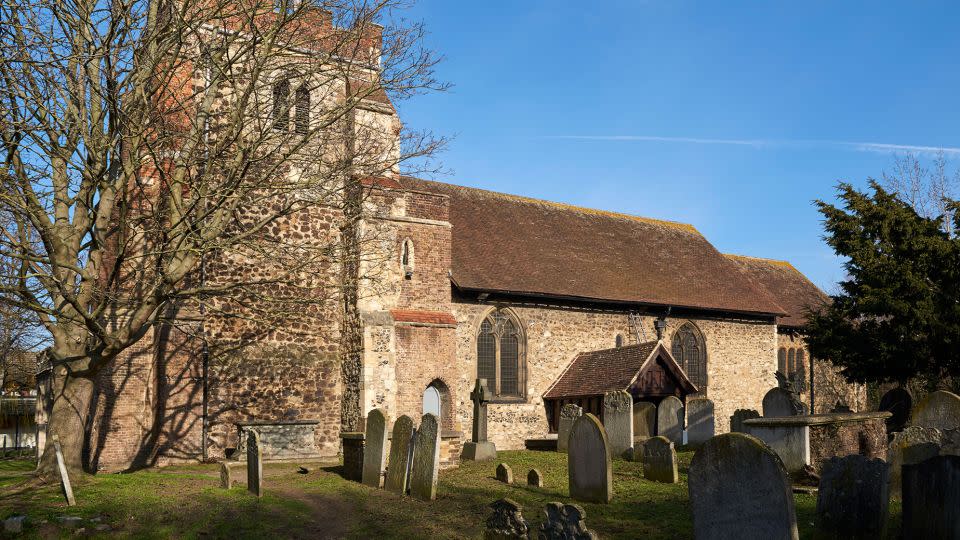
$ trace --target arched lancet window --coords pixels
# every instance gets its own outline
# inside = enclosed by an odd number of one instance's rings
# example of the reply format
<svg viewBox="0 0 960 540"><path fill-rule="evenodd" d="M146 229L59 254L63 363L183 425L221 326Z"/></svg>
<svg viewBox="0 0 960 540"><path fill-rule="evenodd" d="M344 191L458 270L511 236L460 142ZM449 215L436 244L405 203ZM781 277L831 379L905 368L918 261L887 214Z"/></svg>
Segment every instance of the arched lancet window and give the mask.
<svg viewBox="0 0 960 540"><path fill-rule="evenodd" d="M499 309L490 313L482 322L477 339L477 378L486 378L488 387L495 396L502 399L523 399L525 392L525 362L522 335L518 321L507 312Z"/></svg>
<svg viewBox="0 0 960 540"><path fill-rule="evenodd" d="M426 388L423 394L423 414L427 414L430 413L436 415L438 419L442 418L441 413L442 408L441 405L441 398L440 391L435 386L431 385Z"/></svg>
<svg viewBox="0 0 960 540"><path fill-rule="evenodd" d="M295 98L295 132L301 135L305 135L309 132L310 126L310 117L311 99L310 90L305 83L297 88Z"/></svg>
<svg viewBox="0 0 960 540"><path fill-rule="evenodd" d="M787 370L785 373L788 377L793 378L796 372L795 357L795 349L791 348L788 352L787 363Z"/></svg>
<svg viewBox="0 0 960 540"><path fill-rule="evenodd" d="M788 373L787 368L787 357L786 348L782 347L778 351L778 371L785 375Z"/></svg>
<svg viewBox="0 0 960 540"><path fill-rule="evenodd" d="M802 391L806 389L806 378L805 351L801 348L796 349L794 368L791 378L795 383L798 389Z"/></svg>
<svg viewBox="0 0 960 540"><path fill-rule="evenodd" d="M405 279L412 279L415 261L414 247L412 241L408 238L401 243L400 256L401 270Z"/></svg>
<svg viewBox="0 0 960 540"><path fill-rule="evenodd" d="M272 109L273 129L280 131L286 131L289 127L289 110L288 101L290 93L290 81L287 79L282 79L274 83L272 91Z"/></svg>
<svg viewBox="0 0 960 540"><path fill-rule="evenodd" d="M707 382L707 366L705 345L699 331L690 323L684 323L673 335L671 350L673 357L685 371L688 377L697 387L701 394L706 394Z"/></svg>
<svg viewBox="0 0 960 540"><path fill-rule="evenodd" d="M617 334L615 338L615 345L618 349L619 348L623 346L623 337L621 334Z"/></svg>

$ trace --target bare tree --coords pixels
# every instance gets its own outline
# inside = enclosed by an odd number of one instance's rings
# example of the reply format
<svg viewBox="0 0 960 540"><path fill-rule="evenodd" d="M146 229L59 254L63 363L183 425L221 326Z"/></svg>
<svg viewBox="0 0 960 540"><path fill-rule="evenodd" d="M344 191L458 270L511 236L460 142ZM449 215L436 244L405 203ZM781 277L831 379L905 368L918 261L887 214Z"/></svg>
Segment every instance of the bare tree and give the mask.
<svg viewBox="0 0 960 540"><path fill-rule="evenodd" d="M179 323L170 312L219 313L255 327L316 315L310 306L332 297L341 298L346 323L357 317L354 304L360 269L364 200L374 180L426 162L443 142L426 134L409 132L376 109L424 91L444 88L432 76L436 58L422 46L423 29L397 16L403 0L269 0L206 0L199 2L144 0L0 0L0 148L4 156L2 207L15 221L2 240L4 250L18 262L14 281L1 286L7 305L34 312L52 339L49 354L53 366L52 405L47 438L62 440L68 467L82 469L82 447L96 380L115 358L162 322ZM332 234L306 239L283 234L286 223L330 215ZM358 369L359 353L346 348L344 370ZM49 444L40 462L40 473L53 470L53 455Z"/></svg>
<svg viewBox="0 0 960 540"><path fill-rule="evenodd" d="M882 172L881 183L884 188L897 195L905 202L911 205L918 214L927 217L942 217L943 228L951 237L954 233L952 216L954 211L949 202L960 197L960 170L951 171L944 152L940 151L927 165L915 154L911 153L895 156L891 170Z"/></svg>

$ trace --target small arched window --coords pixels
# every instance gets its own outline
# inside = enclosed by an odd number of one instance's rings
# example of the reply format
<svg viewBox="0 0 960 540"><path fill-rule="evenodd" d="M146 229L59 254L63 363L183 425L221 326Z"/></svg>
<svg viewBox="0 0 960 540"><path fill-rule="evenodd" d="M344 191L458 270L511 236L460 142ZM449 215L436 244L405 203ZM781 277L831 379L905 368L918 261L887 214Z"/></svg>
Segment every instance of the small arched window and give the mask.
<svg viewBox="0 0 960 540"><path fill-rule="evenodd" d="M805 351L801 348L796 349L794 368L791 378L799 390L805 390L806 386L806 377L807 379L805 360Z"/></svg>
<svg viewBox="0 0 960 540"><path fill-rule="evenodd" d="M282 79L274 83L272 91L272 111L273 129L280 131L286 131L289 127L289 108L288 101L290 93L290 81L287 79Z"/></svg>
<svg viewBox="0 0 960 540"><path fill-rule="evenodd" d="M671 351L674 358L684 370L689 378L697 387L701 394L706 394L707 384L707 365L705 345L698 329L690 322L684 324L674 333L671 345Z"/></svg>
<svg viewBox="0 0 960 540"><path fill-rule="evenodd" d="M615 338L615 344L616 348L619 348L623 346L623 337L621 334L617 334Z"/></svg>
<svg viewBox="0 0 960 540"><path fill-rule="evenodd" d="M495 396L501 399L522 399L525 394L525 356L521 330L518 321L505 311L498 309L489 314L482 323L477 338L477 377L487 379L487 386Z"/></svg>
<svg viewBox="0 0 960 540"><path fill-rule="evenodd" d="M787 370L785 374L792 378L795 374L796 370L795 361L795 349L792 348L788 350L787 363Z"/></svg>
<svg viewBox="0 0 960 540"><path fill-rule="evenodd" d="M782 347L778 351L778 371L784 375L788 374L787 365L787 357L786 348Z"/></svg>
<svg viewBox="0 0 960 540"><path fill-rule="evenodd" d="M401 269L404 275L405 279L411 279L413 274L415 259L413 244L410 239L406 239L401 243L400 256Z"/></svg>
<svg viewBox="0 0 960 540"><path fill-rule="evenodd" d="M304 135L308 134L310 129L310 117L311 99L310 90L305 83L297 88L295 98L295 131L297 134Z"/></svg>

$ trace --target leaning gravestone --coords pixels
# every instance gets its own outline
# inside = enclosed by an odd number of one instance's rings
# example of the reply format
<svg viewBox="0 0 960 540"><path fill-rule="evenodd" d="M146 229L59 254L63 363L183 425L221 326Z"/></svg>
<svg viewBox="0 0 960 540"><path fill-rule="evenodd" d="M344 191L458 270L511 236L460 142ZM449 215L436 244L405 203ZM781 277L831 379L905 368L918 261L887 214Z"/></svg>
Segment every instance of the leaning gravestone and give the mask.
<svg viewBox="0 0 960 540"><path fill-rule="evenodd" d="M694 536L699 540L722 540L733 538L740 540L798 540L798 534L793 495L784 465L776 454L760 440L752 436L738 433L729 433L714 437L698 450L694 456L689 469L688 490L693 514Z"/></svg>
<svg viewBox="0 0 960 540"><path fill-rule="evenodd" d="M411 439L413 435L413 422L407 415L402 415L394 422L387 474L384 486L385 489L402 495L406 493L406 488L408 479L411 444Z"/></svg>
<svg viewBox="0 0 960 540"><path fill-rule="evenodd" d="M535 469L531 469L528 473L527 478L527 485L533 487L540 488L544 487L542 475L539 470Z"/></svg>
<svg viewBox="0 0 960 540"><path fill-rule="evenodd" d="M258 497L262 497L263 462L262 453L262 448L259 435L255 430L249 430L247 441L247 489Z"/></svg>
<svg viewBox="0 0 960 540"><path fill-rule="evenodd" d="M664 437L659 436L650 439L645 442L642 450L643 454L642 465L644 477L649 480L665 483L678 483L678 474L677 459L674 444Z"/></svg>
<svg viewBox="0 0 960 540"><path fill-rule="evenodd" d="M882 459L870 459L861 455L850 455L831 458L823 464L819 484L817 506L817 529L824 538L836 538L865 539L884 538L889 504L889 467Z"/></svg>
<svg viewBox="0 0 960 540"><path fill-rule="evenodd" d="M368 412L365 429L361 482L369 487L379 488L383 471L387 435L386 428L389 422L385 413L379 409L374 409Z"/></svg>
<svg viewBox="0 0 960 540"><path fill-rule="evenodd" d="M889 435L903 430L907 423L910 417L913 401L912 396L908 390L898 387L887 391L880 399L878 410L881 411L891 412L892 416L886 419L887 433Z"/></svg>
<svg viewBox="0 0 960 540"><path fill-rule="evenodd" d="M413 497L426 501L436 499L440 452L440 434L439 421L436 415L428 413L422 416L420 427L417 432L413 455L413 462L410 483L410 492Z"/></svg>
<svg viewBox="0 0 960 540"><path fill-rule="evenodd" d="M539 528L538 540L598 540L598 535L587 528L585 523L586 513L581 506L573 504L562 504L558 502L550 502L544 507L545 520Z"/></svg>
<svg viewBox="0 0 960 540"><path fill-rule="evenodd" d="M233 480L231 467L225 462L221 462L220 467L220 476L221 488L226 489L231 489L233 485Z"/></svg>
<svg viewBox="0 0 960 540"><path fill-rule="evenodd" d="M917 403L912 412L909 424L913 426L920 426L942 430L960 428L960 396L946 391L941 390L933 392Z"/></svg>
<svg viewBox="0 0 960 540"><path fill-rule="evenodd" d="M496 469L496 479L501 482L508 484L513 484L513 477L512 470L508 464L504 463L499 463Z"/></svg>
<svg viewBox="0 0 960 540"><path fill-rule="evenodd" d="M658 407L657 414L657 434L665 437L670 441L678 444L682 442L682 437L684 426L684 409L683 404L676 396L668 396L661 401Z"/></svg>
<svg viewBox="0 0 960 540"><path fill-rule="evenodd" d="M704 443L715 435L715 427L714 404L712 401L706 398L696 398L688 400L686 406L687 428L687 443L691 445L699 445Z"/></svg>
<svg viewBox="0 0 960 540"><path fill-rule="evenodd" d="M655 405L649 402L638 402L633 405L633 418L634 440L641 438L646 439L656 435L656 420L657 410Z"/></svg>
<svg viewBox="0 0 960 540"><path fill-rule="evenodd" d="M777 417L794 416L802 413L802 411L798 412L795 403L795 396L785 389L779 388L773 388L766 393L762 402L763 417Z"/></svg>
<svg viewBox="0 0 960 540"><path fill-rule="evenodd" d="M751 409L737 409L731 417L730 422L730 431L733 432L746 433L747 431L744 424L744 421L762 417L758 411Z"/></svg>
<svg viewBox="0 0 960 540"><path fill-rule="evenodd" d="M67 502L68 506L75 506L76 503L69 476L63 455L61 446L58 439L54 439L54 446L58 470L60 476L62 489Z"/></svg>
<svg viewBox="0 0 960 540"><path fill-rule="evenodd" d="M585 414L576 421L571 429L569 440L568 459L569 492L571 497L579 501L606 503L612 500L613 491L611 454L606 432L598 419L593 414Z"/></svg>
<svg viewBox="0 0 960 540"><path fill-rule="evenodd" d="M522 517L522 506L508 498L503 498L489 504L494 513L487 518L484 539L491 540L524 539L529 538L530 530L529 523Z"/></svg>
<svg viewBox="0 0 960 540"><path fill-rule="evenodd" d="M903 488L902 527L906 537L921 539L960 539L960 456L938 456L920 463L903 466Z"/></svg>
<svg viewBox="0 0 960 540"><path fill-rule="evenodd" d="M941 451L942 432L935 428L927 428L919 426L909 426L901 432L894 433L888 446L887 461L891 468L890 481L890 492L895 496L901 496L901 474L903 465L916 464L938 455Z"/></svg>
<svg viewBox="0 0 960 540"><path fill-rule="evenodd" d="M624 457L633 446L633 422L632 397L628 392L622 391L606 392L603 402L603 423L609 439L611 454L616 457Z"/></svg>
<svg viewBox="0 0 960 540"><path fill-rule="evenodd" d="M575 404L566 404L561 407L558 425L558 433L557 452L566 452L568 447L568 442L570 430L573 424L583 413L581 407Z"/></svg>

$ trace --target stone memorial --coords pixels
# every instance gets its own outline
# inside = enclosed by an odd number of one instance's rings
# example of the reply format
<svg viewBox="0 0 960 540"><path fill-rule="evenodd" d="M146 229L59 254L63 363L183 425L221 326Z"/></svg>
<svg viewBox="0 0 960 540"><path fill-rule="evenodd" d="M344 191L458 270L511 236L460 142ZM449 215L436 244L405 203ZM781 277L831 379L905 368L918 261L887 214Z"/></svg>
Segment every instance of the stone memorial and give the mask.
<svg viewBox="0 0 960 540"><path fill-rule="evenodd" d="M564 504L557 502L550 502L544 507L545 520L539 528L538 540L598 540L598 535L587 528L585 523L586 513L581 506L573 504Z"/></svg>
<svg viewBox="0 0 960 540"><path fill-rule="evenodd" d="M668 396L661 401L658 407L657 414L657 434L665 437L672 442L678 444L682 443L682 438L684 427L685 410L682 402L676 396Z"/></svg>
<svg viewBox="0 0 960 540"><path fill-rule="evenodd" d="M410 482L410 493L413 497L426 501L434 500L436 496L440 458L440 429L438 416L430 413L423 415L414 446L412 468Z"/></svg>
<svg viewBox="0 0 960 540"><path fill-rule="evenodd" d="M232 470L229 464L225 462L220 462L220 487L228 490L232 488L234 482L232 474Z"/></svg>
<svg viewBox="0 0 960 540"><path fill-rule="evenodd" d="M504 483L509 484L513 484L513 477L512 470L508 464L504 463L501 463L497 466L495 475L497 480Z"/></svg>
<svg viewBox="0 0 960 540"><path fill-rule="evenodd" d="M495 444L487 439L487 409L490 396L486 379L478 378L475 382L474 388L470 395L470 399L473 403L473 419L471 440L463 444L462 458L466 460L482 461L495 459L497 454Z"/></svg>
<svg viewBox="0 0 960 540"><path fill-rule="evenodd" d="M844 457L831 458L823 466L820 477L818 493L816 526L820 535L825 538L864 539L884 538L889 504L889 468L882 459L870 459L860 455L849 455Z"/></svg>
<svg viewBox="0 0 960 540"><path fill-rule="evenodd" d="M389 491L403 495L405 495L408 481L412 438L414 433L413 422L408 416L402 415L396 421L393 426L387 473L384 488Z"/></svg>
<svg viewBox="0 0 960 540"><path fill-rule="evenodd" d="M600 421L593 414L585 414L576 420L570 431L568 457L569 494L572 498L586 502L609 503L613 497L612 462L607 435Z"/></svg>
<svg viewBox="0 0 960 540"><path fill-rule="evenodd" d="M522 506L508 498L502 498L489 505L493 512L486 520L485 539L490 540L525 539L529 538L530 532L530 527L527 521L522 517Z"/></svg>
<svg viewBox="0 0 960 540"><path fill-rule="evenodd" d="M935 456L921 463L904 465L902 472L903 480L902 527L905 538L930 539L960 539L960 456Z"/></svg>
<svg viewBox="0 0 960 540"><path fill-rule="evenodd" d="M633 404L632 397L628 392L622 391L606 392L603 401L603 422L608 438L611 452L614 457L625 457L627 453L633 446Z"/></svg>
<svg viewBox="0 0 960 540"><path fill-rule="evenodd" d="M780 388L774 388L765 393L762 403L763 417L767 418L772 417L776 417L793 416L803 414L803 411L797 411L792 394Z"/></svg>
<svg viewBox="0 0 960 540"><path fill-rule="evenodd" d="M730 420L730 431L733 432L746 433L747 431L743 421L762 417L758 411L751 409L737 409L731 417Z"/></svg>
<svg viewBox="0 0 960 540"><path fill-rule="evenodd" d="M61 446L58 438L53 439L54 446L57 464L62 489L68 506L75 506L76 502L68 472L63 455Z"/></svg>
<svg viewBox="0 0 960 540"><path fill-rule="evenodd" d="M650 438L656 435L656 420L657 410L655 404L648 402L638 402L633 405L633 418L634 440Z"/></svg>
<svg viewBox="0 0 960 540"><path fill-rule="evenodd" d="M661 435L645 441L642 451L642 465L644 477L649 480L665 483L676 483L679 479L676 452L673 443Z"/></svg>
<svg viewBox="0 0 960 540"><path fill-rule="evenodd" d="M891 435L895 432L899 432L903 430L909 420L912 408L913 400L912 396L907 389L898 387L887 391L880 399L878 410L889 412L893 415L887 419L887 433Z"/></svg>
<svg viewBox="0 0 960 540"><path fill-rule="evenodd" d="M785 469L778 456L757 438L742 433L729 433L714 437L701 447L694 456L689 469L688 490L693 516L694 536L699 540L798 540L798 534L792 489Z"/></svg>
<svg viewBox="0 0 960 540"><path fill-rule="evenodd" d="M544 487L542 475L539 470L535 469L531 469L528 473L527 478L527 485L533 487L540 488Z"/></svg>
<svg viewBox="0 0 960 540"><path fill-rule="evenodd" d="M704 398L695 398L688 400L686 405L687 429L687 444L691 445L698 446L704 443L715 435L715 423L714 404L710 399Z"/></svg>
<svg viewBox="0 0 960 540"><path fill-rule="evenodd" d="M581 407L575 404L564 404L560 410L560 416L558 424L557 452L567 452L568 445L568 441L570 430L573 424L583 413Z"/></svg>
<svg viewBox="0 0 960 540"><path fill-rule="evenodd" d="M896 497L901 496L901 486L902 466L916 464L941 454L942 431L935 428L928 428L920 426L908 426L903 431L894 433L888 446L887 461L891 468L890 479L890 492Z"/></svg>
<svg viewBox="0 0 960 540"><path fill-rule="evenodd" d="M258 497L262 497L263 461L262 447L260 443L259 434L254 430L249 430L246 442L247 472L247 489L252 493Z"/></svg>
<svg viewBox="0 0 960 540"><path fill-rule="evenodd" d="M381 409L373 409L368 413L365 425L364 447L362 467L361 482L365 485L376 488L380 487L383 474L387 436L387 427L389 420L386 414Z"/></svg>
<svg viewBox="0 0 960 540"><path fill-rule="evenodd" d="M943 430L960 428L960 396L947 391L940 390L931 393L915 405L911 414L909 425L918 426Z"/></svg>

